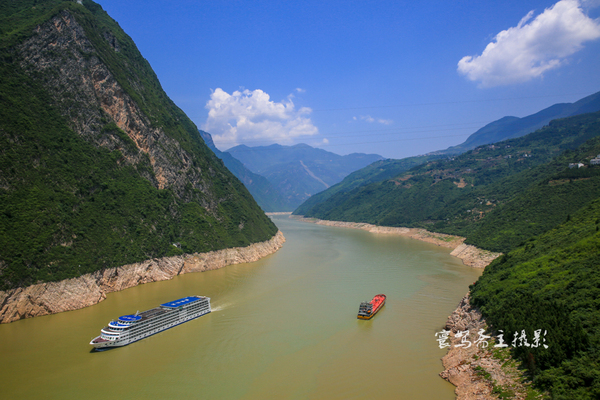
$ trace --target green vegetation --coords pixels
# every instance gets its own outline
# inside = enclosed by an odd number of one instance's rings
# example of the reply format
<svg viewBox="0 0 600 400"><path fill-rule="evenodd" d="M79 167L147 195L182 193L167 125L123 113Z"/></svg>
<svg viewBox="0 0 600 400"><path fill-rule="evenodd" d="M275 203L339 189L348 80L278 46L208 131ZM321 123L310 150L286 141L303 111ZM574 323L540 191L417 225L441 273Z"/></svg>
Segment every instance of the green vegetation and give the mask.
<svg viewBox="0 0 600 400"><path fill-rule="evenodd" d="M204 144L193 124L162 90L156 76L130 39L96 3L84 0L84 7L73 2L24 0L0 3L0 122L0 290L25 286L39 282L62 280L98 270L159 257L246 245L271 238L277 229L256 204L248 192ZM94 111L103 116L99 125L92 126L93 137L86 137L73 131L70 123L86 113L89 105L76 99L66 84L60 94L62 101L57 103L49 86L59 87L56 75L51 71L45 73L21 67L22 57L18 45L34 34L34 28L63 11L68 10L83 28L95 49L85 57L97 57L106 64L121 86L150 121L153 128L160 129L173 142L157 143L171 163L163 168L179 168L187 183L158 188L153 161L101 110ZM185 172L176 149L183 149L191 159L191 172ZM109 33L118 42L119 52L104 37ZM103 141L111 141L112 146L97 146ZM55 57L66 57L57 50Z"/></svg>
<svg viewBox="0 0 600 400"><path fill-rule="evenodd" d="M295 215L303 215L307 216L313 209L317 210L316 206L324 202L336 194L340 196L352 190L362 186L392 178L416 166L424 163L430 160L441 158L443 156L418 156L395 160L392 159L377 161L365 167L350 174L340 182L332 186L328 189L312 196L297 208L293 213Z"/></svg>
<svg viewBox="0 0 600 400"><path fill-rule="evenodd" d="M600 141L594 138L600 134L600 113L592 113L555 121L548 126L526 136L478 148L456 157L434 160L418 166L396 176L334 194L327 200L304 212L305 216L331 220L363 222L386 226L422 227L432 231L465 236L468 243L493 251L507 251L534 235L542 233L563 221L566 216L600 195L598 182L600 171L597 167L580 170L568 170L569 162L588 160L600 152Z"/></svg>
<svg viewBox="0 0 600 400"><path fill-rule="evenodd" d="M573 103L566 103L556 104L532 115L523 118L511 117L504 117L485 126L474 133L462 144L422 156L410 157L398 160L387 160L379 162L357 171L346 178L338 184L311 197L293 212L297 215L307 215L317 213L318 205L325 202L331 197L339 193L341 195L359 187L393 178L405 171L417 166L436 159L451 158L457 155L480 146L480 149L485 149L485 145L513 138L517 138L525 135L548 124L551 120L598 111L600 107L600 91ZM329 207L325 206L325 210Z"/></svg>
<svg viewBox="0 0 600 400"><path fill-rule="evenodd" d="M600 200L594 200L557 227L537 237L529 239L526 243L498 259L486 268L482 277L472 286L471 303L480 308L489 324L496 330L504 330L505 342L512 343L516 332L519 340L524 329L529 344L534 344L535 331L539 329L540 340L537 347L516 346L513 353L526 365L535 384L548 391L557 399L567 398L594 399L600 397L600 279L598 273L598 261L600 257Z"/></svg>
<svg viewBox="0 0 600 400"><path fill-rule="evenodd" d="M542 390L554 399L600 399L600 275L597 270L600 257L600 166L590 166L588 161L600 153L600 112L552 121L548 126L523 137L477 148L454 158L432 160L393 177L335 194L326 201L312 207L306 215L315 218L372 223L382 225L423 227L431 231L467 236L467 242L482 248L506 253L486 268L482 276L471 288L471 303L480 309L495 334L502 333L514 357L523 363L535 387L528 390L527 398L537 398ZM494 393L501 398L512 398L513 392L492 382ZM570 169L568 163L585 162L587 167ZM484 369L477 371L484 379L491 379ZM506 358L505 352L497 351L495 357Z"/></svg>
<svg viewBox="0 0 600 400"><path fill-rule="evenodd" d="M574 103L563 103L555 104L534 114L522 118L512 117L504 117L485 126L473 134L462 144L449 148L439 153L448 154L456 154L473 149L479 146L498 142L512 138L520 137L530 133L546 125L552 120L597 111L600 109L600 93L596 93L579 100Z"/></svg>

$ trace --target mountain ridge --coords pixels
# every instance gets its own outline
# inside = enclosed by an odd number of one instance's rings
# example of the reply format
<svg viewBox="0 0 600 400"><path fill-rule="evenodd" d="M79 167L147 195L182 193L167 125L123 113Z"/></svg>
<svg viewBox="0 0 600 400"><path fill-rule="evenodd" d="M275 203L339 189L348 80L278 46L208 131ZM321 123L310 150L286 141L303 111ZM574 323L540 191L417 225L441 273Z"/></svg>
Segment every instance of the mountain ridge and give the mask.
<svg viewBox="0 0 600 400"><path fill-rule="evenodd" d="M336 194L345 193L358 187L379 181L385 180L402 173L418 165L435 159L452 158L476 147L512 138L520 137L546 125L553 119L581 114L600 110L600 91L572 103L557 103L538 112L522 118L511 116L506 116L484 126L471 135L461 144L449 148L428 153L424 155L409 157L397 160L390 159L378 165L374 164L354 172L332 187L313 195L292 212L296 215L306 215L311 209L320 205Z"/></svg>
<svg viewBox="0 0 600 400"><path fill-rule="evenodd" d="M591 95L585 97L573 103L558 103L550 106L535 113L521 118L512 116L506 116L483 127L468 137L463 143L456 146L452 146L445 150L440 151L439 154L455 154L470 150L478 146L497 142L512 138L519 137L534 131L546 125L552 120L600 110L600 91Z"/></svg>
<svg viewBox="0 0 600 400"><path fill-rule="evenodd" d="M222 164L199 137L196 126L166 95L151 68L133 42L98 4L88 0L82 3L53 0L0 3L0 72L3 78L0 84L0 149L0 267L0 290L27 286L33 283L63 280L99 270L159 257L245 246L270 239L278 229L256 204L247 190Z"/></svg>
<svg viewBox="0 0 600 400"><path fill-rule="evenodd" d="M254 173L265 177L280 194L285 203L284 207L275 211L292 211L301 203L315 194L337 183L350 173L384 157L374 154L353 153L343 156L302 143L291 146L276 144L265 146L252 147L245 145L238 145L222 153L229 154L243 163L246 168Z"/></svg>

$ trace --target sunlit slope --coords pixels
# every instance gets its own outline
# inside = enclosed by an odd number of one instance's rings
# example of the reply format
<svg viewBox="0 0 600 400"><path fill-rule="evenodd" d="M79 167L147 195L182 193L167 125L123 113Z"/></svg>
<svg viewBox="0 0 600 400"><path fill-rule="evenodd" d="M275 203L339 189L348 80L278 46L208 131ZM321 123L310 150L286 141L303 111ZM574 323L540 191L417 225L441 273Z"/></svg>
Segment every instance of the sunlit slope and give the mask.
<svg viewBox="0 0 600 400"><path fill-rule="evenodd" d="M504 331L506 343L512 343L514 333L519 332L519 338L524 330L530 344L534 344L535 330L540 330L541 340L538 347L514 346L515 355L521 359L533 377L534 383L551 392L553 398L597 399L600 394L600 287L600 276L597 271L600 258L600 200L594 200L569 217L566 221L540 236L530 239L514 250L496 260L486 268L483 275L471 289L471 302L480 308L486 319L493 329Z"/></svg>
<svg viewBox="0 0 600 400"><path fill-rule="evenodd" d="M597 167L576 171L569 170L568 164L577 161L588 161L600 152L597 140L587 141L600 135L599 112L554 121L548 126L524 137L484 146L455 157L430 161L389 179L369 184L344 193L339 193L305 213L309 217L332 220L364 222L387 226L425 227L430 230L467 236L468 242L497 251L506 251L531 236L542 232L563 221L566 215L575 211L600 194L596 180L599 172Z"/></svg>
<svg viewBox="0 0 600 400"><path fill-rule="evenodd" d="M317 211L320 205L335 194L348 192L352 189L372 183L388 179L415 166L437 158L452 157L480 146L523 136L547 125L551 120L593 112L600 111L600 91L573 103L562 103L553 105L534 114L522 118L507 116L486 125L469 136L465 142L447 149L432 152L422 156L410 157L398 160L388 160L365 168L350 175L338 184L312 196L297 208L293 213L299 215L307 215Z"/></svg>
<svg viewBox="0 0 600 400"><path fill-rule="evenodd" d="M0 100L0 290L46 281L59 280L93 271L162 256L246 245L271 238L278 230L257 205L243 185L223 165L205 145L192 122L164 93L154 73L133 42L97 4L86 0L81 6L75 2L26 0L0 3Z"/></svg>
<svg viewBox="0 0 600 400"><path fill-rule="evenodd" d="M311 196L292 213L296 215L306 215L312 212L313 207L318 211L318 205L324 202L334 195L348 192L356 188L372 183L392 178L405 171L432 159L442 158L440 156L419 156L415 157L410 157L398 160L390 159L377 161L361 169L350 174L340 182L323 191Z"/></svg>

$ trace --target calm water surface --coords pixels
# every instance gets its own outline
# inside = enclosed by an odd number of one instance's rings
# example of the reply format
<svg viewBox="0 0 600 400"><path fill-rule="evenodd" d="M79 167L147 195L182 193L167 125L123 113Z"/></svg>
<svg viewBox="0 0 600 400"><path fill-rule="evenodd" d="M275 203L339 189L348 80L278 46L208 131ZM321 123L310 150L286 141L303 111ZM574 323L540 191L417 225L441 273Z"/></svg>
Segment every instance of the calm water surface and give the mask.
<svg viewBox="0 0 600 400"><path fill-rule="evenodd" d="M348 229L326 227L292 220L285 216L273 216L288 241L277 253L255 263L230 266L219 270L180 276L170 281L147 284L109 295L103 303L80 310L0 325L0 398L7 399L340 399L454 399L453 386L438 377L444 352L438 348L434 335L481 272L465 266L446 249L407 238ZM125 347L93 354L88 343L112 319L189 295L206 295L212 298L213 313ZM370 321L356 320L359 303L379 293L387 294L388 299L384 308Z"/></svg>

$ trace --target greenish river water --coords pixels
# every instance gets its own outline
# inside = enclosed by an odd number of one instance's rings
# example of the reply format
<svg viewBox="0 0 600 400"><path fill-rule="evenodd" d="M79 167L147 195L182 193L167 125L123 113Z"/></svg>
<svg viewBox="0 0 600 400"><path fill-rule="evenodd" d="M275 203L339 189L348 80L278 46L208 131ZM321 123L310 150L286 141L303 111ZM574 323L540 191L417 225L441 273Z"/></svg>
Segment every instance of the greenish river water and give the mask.
<svg viewBox="0 0 600 400"><path fill-rule="evenodd" d="M349 229L326 227L290 219L286 216L273 216L288 241L278 252L255 263L230 266L214 271L179 276L170 281L147 284L109 295L105 301L85 309L0 325L0 399L394 399L454 399L454 387L438 377L444 352L438 348L434 335L482 271L465 266L446 249L408 238ZM125 347L103 352L90 352L89 341L112 319L189 295L211 296L212 313ZM371 321L356 319L359 303L379 293L387 294L387 304Z"/></svg>

